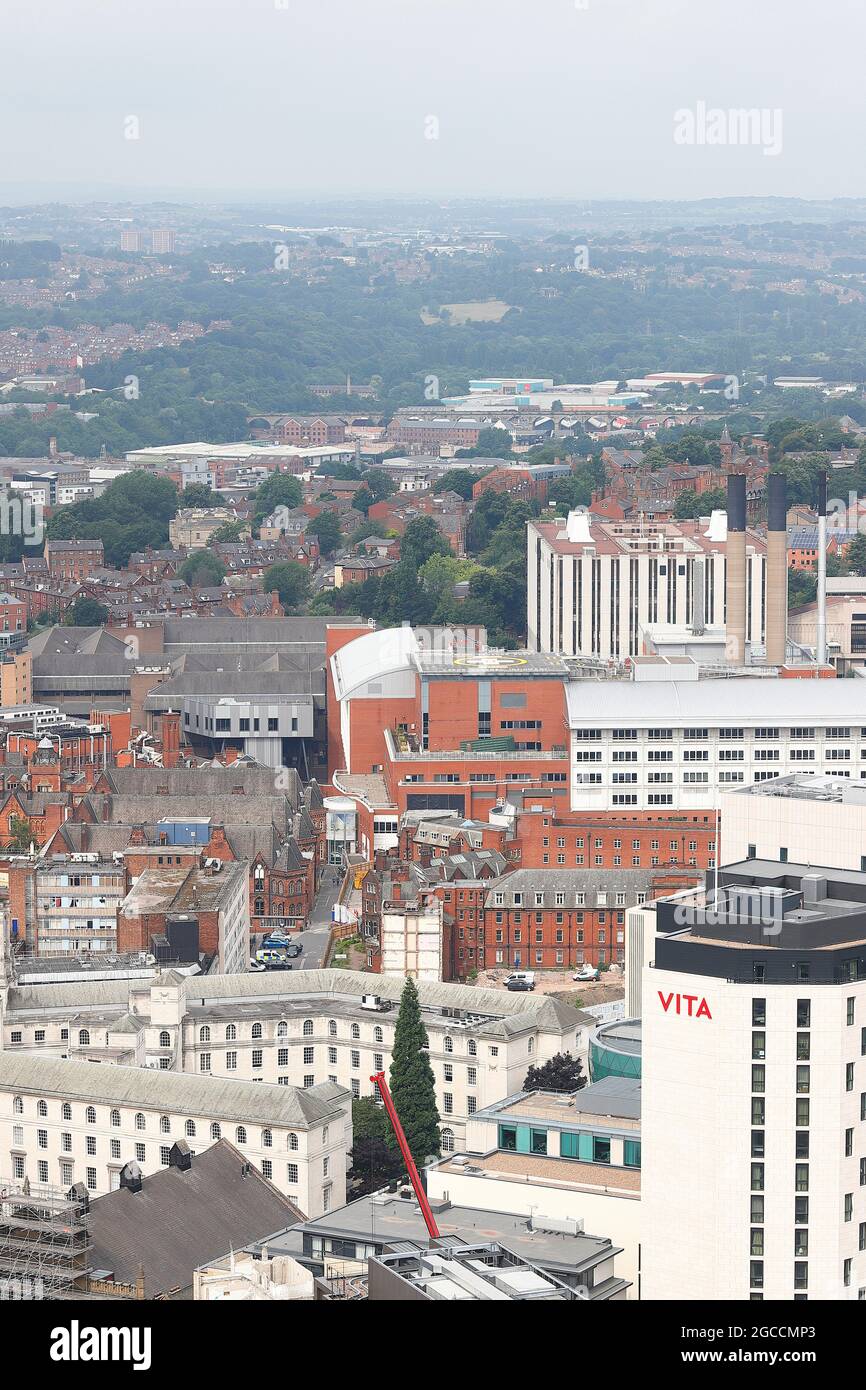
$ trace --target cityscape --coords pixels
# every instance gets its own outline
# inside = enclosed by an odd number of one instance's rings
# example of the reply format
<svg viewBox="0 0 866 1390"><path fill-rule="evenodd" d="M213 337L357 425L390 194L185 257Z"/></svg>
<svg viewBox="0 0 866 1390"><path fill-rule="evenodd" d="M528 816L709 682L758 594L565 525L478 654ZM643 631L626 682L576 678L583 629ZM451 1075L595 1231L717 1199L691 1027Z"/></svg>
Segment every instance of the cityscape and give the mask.
<svg viewBox="0 0 866 1390"><path fill-rule="evenodd" d="M558 0L534 14L514 0L473 6L179 0L173 5L47 4L45 37L25 4L10 0L0 204L0 1301L51 1336L49 1359L168 1367L171 1303L300 1304L573 1302L582 1344L647 1321L672 1363L820 1364L828 1306L866 1300L866 198L845 145L864 105L852 58L865 23L843 0L761 14L734 0L717 23L673 0ZM46 66L38 89L23 78L44 40Z"/></svg>

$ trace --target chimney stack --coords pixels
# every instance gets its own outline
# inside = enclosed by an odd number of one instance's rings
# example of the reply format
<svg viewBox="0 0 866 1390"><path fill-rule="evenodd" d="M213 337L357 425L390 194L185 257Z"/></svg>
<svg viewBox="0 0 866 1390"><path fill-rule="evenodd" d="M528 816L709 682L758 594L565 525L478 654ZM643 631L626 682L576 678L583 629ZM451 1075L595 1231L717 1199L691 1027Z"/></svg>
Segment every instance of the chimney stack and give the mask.
<svg viewBox="0 0 866 1390"><path fill-rule="evenodd" d="M817 661L819 666L825 666L827 662L827 640L826 587L827 545L827 471L822 471L818 478L818 567L817 590Z"/></svg>
<svg viewBox="0 0 866 1390"><path fill-rule="evenodd" d="M728 662L735 666L745 665L746 615L746 517L745 474L729 474L727 484L726 596L726 649Z"/></svg>
<svg viewBox="0 0 866 1390"><path fill-rule="evenodd" d="M767 501L768 505L766 571L766 663L772 666L783 666L786 658L787 624L787 487L785 475L771 472L767 479Z"/></svg>

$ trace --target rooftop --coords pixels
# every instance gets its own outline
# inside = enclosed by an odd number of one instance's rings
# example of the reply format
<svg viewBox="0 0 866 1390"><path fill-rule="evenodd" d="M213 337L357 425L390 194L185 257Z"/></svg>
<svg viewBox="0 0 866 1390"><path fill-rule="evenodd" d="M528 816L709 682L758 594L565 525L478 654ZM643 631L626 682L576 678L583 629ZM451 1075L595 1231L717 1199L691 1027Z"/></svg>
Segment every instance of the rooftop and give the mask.
<svg viewBox="0 0 866 1390"><path fill-rule="evenodd" d="M6 1091L55 1096L95 1104L136 1106L143 1111L170 1112L235 1123L247 1123L307 1130L341 1110L349 1092L330 1083L307 1088L273 1086L139 1067L101 1065L98 1072L92 1062L0 1052L0 1087Z"/></svg>
<svg viewBox="0 0 866 1390"><path fill-rule="evenodd" d="M688 970L729 979L775 984L843 983L866 978L866 873L763 859L753 859L727 865L718 871L718 886L656 901L658 935L654 964L657 969Z"/></svg>
<svg viewBox="0 0 866 1390"><path fill-rule="evenodd" d="M641 1081L637 1079L615 1076L608 1076L575 1092L567 1093L535 1091L508 1097L478 1112L476 1118L495 1118L499 1120L532 1119L544 1120L557 1128L579 1125L585 1121L591 1122L601 1117L615 1121L617 1127L636 1130L639 1126L641 1107Z"/></svg>
<svg viewBox="0 0 866 1390"><path fill-rule="evenodd" d="M146 1298L150 1299L191 1286L195 1267L268 1234L274 1227L291 1225L304 1219L304 1214L268 1181L225 1139L194 1155L188 1169L173 1165L145 1176L138 1192L124 1187L91 1201L87 1222L92 1241L91 1262L93 1268L111 1272L116 1282L134 1285L143 1270Z"/></svg>
<svg viewBox="0 0 866 1390"><path fill-rule="evenodd" d="M799 772L730 790L738 796L785 798L799 800L832 802L866 807L866 786L844 778L815 773Z"/></svg>
<svg viewBox="0 0 866 1390"><path fill-rule="evenodd" d="M498 1150L482 1155L456 1155L436 1165L441 1172L483 1177L486 1173L507 1180L525 1182L531 1178L558 1184L611 1191L625 1195L640 1195L641 1170L563 1158Z"/></svg>
<svg viewBox="0 0 866 1390"><path fill-rule="evenodd" d="M404 981L400 978L341 969L316 970L199 976L179 983L184 992L187 1012L197 1019L223 1011L228 1019L247 1013L259 1017L320 1011L324 999L329 1010L367 1021L395 1020ZM473 1035L507 1037L539 1029L560 1033L580 1028L589 1021L586 1014L548 995L510 992L451 983L419 982L418 990L426 1026L463 1031L470 1025ZM124 980L14 987L10 992L7 1013L62 1009L77 1011L93 1008L115 1009L119 1015L128 1012L129 986ZM388 1005L384 1013L362 1008L362 997L374 993Z"/></svg>
<svg viewBox="0 0 866 1390"><path fill-rule="evenodd" d="M534 1230L526 1216L435 1202L435 1217L442 1236L500 1244L522 1258L554 1271L560 1269L572 1275L620 1252L604 1237L544 1229L540 1222ZM270 1254L291 1253L298 1249L298 1237L302 1232L331 1234L384 1248L409 1241L420 1249L428 1248L429 1238L421 1212L415 1199L381 1192L360 1199L295 1229L286 1233L290 1239L284 1245L281 1232L269 1237L266 1243Z"/></svg>
<svg viewBox="0 0 866 1390"><path fill-rule="evenodd" d="M866 726L866 706L857 680L826 680L819 682L804 679L752 678L746 675L741 678L646 682L626 680L597 681L589 679L569 681L566 686L569 722L572 729L591 724L610 729L624 724L670 726L697 724L713 727L735 725L746 727L793 724L808 726L831 724Z"/></svg>

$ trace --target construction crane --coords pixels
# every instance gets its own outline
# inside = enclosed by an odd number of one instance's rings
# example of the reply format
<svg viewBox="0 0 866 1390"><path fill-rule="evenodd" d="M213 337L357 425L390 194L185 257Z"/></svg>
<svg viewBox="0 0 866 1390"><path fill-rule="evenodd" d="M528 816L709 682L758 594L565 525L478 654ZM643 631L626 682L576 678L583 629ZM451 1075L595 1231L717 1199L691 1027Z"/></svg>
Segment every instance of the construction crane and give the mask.
<svg viewBox="0 0 866 1390"><path fill-rule="evenodd" d="M421 1183L420 1177L383 1072L378 1072L370 1078L379 1091L402 1155L429 1234L432 1239L440 1239L440 1233L426 1194Z"/></svg>

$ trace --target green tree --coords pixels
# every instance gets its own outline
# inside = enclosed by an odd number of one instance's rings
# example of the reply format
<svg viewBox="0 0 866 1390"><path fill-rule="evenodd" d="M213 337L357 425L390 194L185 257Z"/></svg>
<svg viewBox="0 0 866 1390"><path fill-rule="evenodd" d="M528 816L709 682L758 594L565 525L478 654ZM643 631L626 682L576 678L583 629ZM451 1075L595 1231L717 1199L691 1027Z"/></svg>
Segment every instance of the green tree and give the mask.
<svg viewBox="0 0 866 1390"><path fill-rule="evenodd" d="M317 538L321 553L326 556L332 555L339 545L341 540L341 530L338 516L333 510L326 509L313 518L307 528L307 534L313 535Z"/></svg>
<svg viewBox="0 0 866 1390"><path fill-rule="evenodd" d="M434 602L433 621L444 623L455 620L457 616L458 602L454 595L454 586L459 582L470 579L480 569L474 561L436 553L427 559L418 572L421 586Z"/></svg>
<svg viewBox="0 0 866 1390"><path fill-rule="evenodd" d="M210 544L236 543L247 529L247 523L240 519L236 521L227 522L211 534Z"/></svg>
<svg viewBox="0 0 866 1390"><path fill-rule="evenodd" d="M395 488L390 476L383 470L374 468L368 471L363 478L364 485L370 492L373 502L384 500L394 494Z"/></svg>
<svg viewBox="0 0 866 1390"><path fill-rule="evenodd" d="M390 1087L396 1109L413 1158L419 1167L431 1156L439 1157L440 1152L439 1116L436 1102L434 1077L427 1053L428 1036L422 1020L417 988L413 980L408 977L403 989L395 1029L390 1072ZM392 1150L398 1147L396 1137L389 1131L388 1142Z"/></svg>
<svg viewBox="0 0 866 1390"><path fill-rule="evenodd" d="M497 457L506 458L512 456L513 442L510 433L506 430L494 427L480 429L476 446L470 451L462 451L464 457L468 453L481 457Z"/></svg>
<svg viewBox="0 0 866 1390"><path fill-rule="evenodd" d="M109 616L109 611L106 607L90 597L82 595L77 598L67 611L64 621L65 625L81 627L100 626L106 622Z"/></svg>
<svg viewBox="0 0 866 1390"><path fill-rule="evenodd" d="M9 828L9 839L8 848L18 853L28 853L31 844L35 839L31 825L28 819L13 814L10 819Z"/></svg>
<svg viewBox="0 0 866 1390"><path fill-rule="evenodd" d="M866 576L866 535L858 534L848 547L842 562L843 572L860 576Z"/></svg>
<svg viewBox="0 0 866 1390"><path fill-rule="evenodd" d="M365 482L357 490L354 494L352 500L353 509L366 516L374 500L372 494Z"/></svg>
<svg viewBox="0 0 866 1390"><path fill-rule="evenodd" d="M226 569L219 557L207 550L199 550L190 554L180 567L178 574L181 579L192 588L199 587L212 587L220 585L226 573Z"/></svg>
<svg viewBox="0 0 866 1390"><path fill-rule="evenodd" d="M180 502L184 508L211 508L224 504L225 499L207 484L201 483L191 483L183 491L180 498Z"/></svg>
<svg viewBox="0 0 866 1390"><path fill-rule="evenodd" d="M526 1091L539 1090L562 1092L572 1092L583 1088L586 1084L586 1077L582 1075L582 1062L568 1053L558 1053L539 1067L530 1066L522 1088Z"/></svg>
<svg viewBox="0 0 866 1390"><path fill-rule="evenodd" d="M350 1181L354 1197L365 1195L400 1177L403 1169L402 1156L388 1144L391 1129L387 1114L370 1096L352 1101L353 1142L351 1157Z"/></svg>
<svg viewBox="0 0 866 1390"><path fill-rule="evenodd" d="M168 543L169 520L176 514L179 499L177 489L169 479L155 476L143 470L135 470L112 481L101 496L58 508L49 520L46 530L49 539L102 539L108 565L120 567L127 565L131 552L144 549L149 545L159 549Z"/></svg>
<svg viewBox="0 0 866 1390"><path fill-rule="evenodd" d="M686 489L677 496L674 508L674 516L681 519L696 518L709 515L714 509L725 509L727 502L726 491L722 488L705 491L699 494L691 489Z"/></svg>
<svg viewBox="0 0 866 1390"><path fill-rule="evenodd" d="M400 563L408 566L417 572L430 557L436 554L447 556L453 555L451 547L431 516L421 516L415 518L408 524L401 540L400 551Z"/></svg>
<svg viewBox="0 0 866 1390"><path fill-rule="evenodd" d="M811 571L788 568L788 604L790 610L813 603L815 601L817 589L817 578Z"/></svg>
<svg viewBox="0 0 866 1390"><path fill-rule="evenodd" d="M253 498L253 526L258 527L264 518L274 512L278 506L291 510L300 506L303 498L301 485L295 477L283 472L274 472L257 489Z"/></svg>
<svg viewBox="0 0 866 1390"><path fill-rule="evenodd" d="M466 468L453 468L445 471L434 485L433 491L438 494L450 491L457 493L465 500L471 500L473 493L473 487L476 482L487 474L490 470L486 469L475 472Z"/></svg>
<svg viewBox="0 0 866 1390"><path fill-rule="evenodd" d="M263 588L265 592L277 592L282 606L287 613L300 607L310 595L310 576L305 566L295 561L286 561L275 564L268 568L263 577Z"/></svg>

